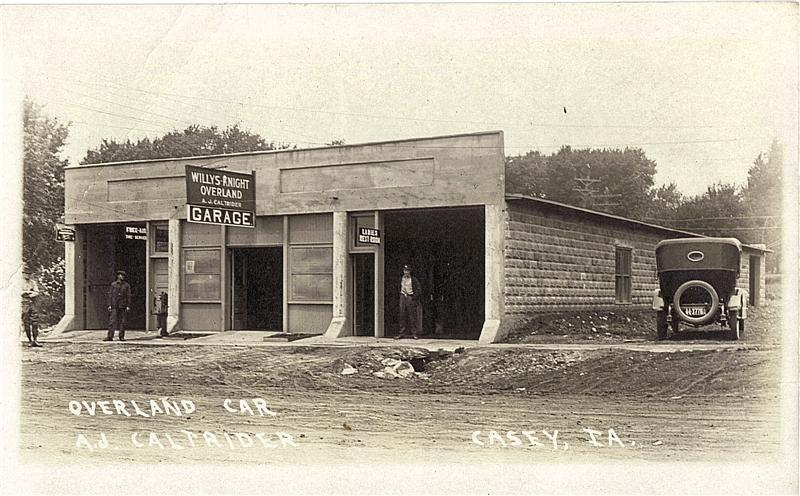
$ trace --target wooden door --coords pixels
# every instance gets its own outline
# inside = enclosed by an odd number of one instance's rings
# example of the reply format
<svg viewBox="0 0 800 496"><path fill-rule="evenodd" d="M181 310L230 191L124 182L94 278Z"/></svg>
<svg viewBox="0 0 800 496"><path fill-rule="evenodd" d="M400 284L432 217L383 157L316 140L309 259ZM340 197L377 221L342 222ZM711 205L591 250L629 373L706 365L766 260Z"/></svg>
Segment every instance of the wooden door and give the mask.
<svg viewBox="0 0 800 496"><path fill-rule="evenodd" d="M154 298L159 295L162 291L168 293L169 278L168 277L168 258L152 258L151 261L152 275L151 279L150 298L151 309L154 308ZM156 316L154 315L150 315L150 329L157 329ZM170 300L168 294L168 305Z"/></svg>
<svg viewBox="0 0 800 496"><path fill-rule="evenodd" d="M85 241L85 277L84 281L85 303L85 325L87 329L105 329L108 325L109 314L107 308L107 296L109 287L114 278L114 231L112 226L93 226L87 230Z"/></svg>

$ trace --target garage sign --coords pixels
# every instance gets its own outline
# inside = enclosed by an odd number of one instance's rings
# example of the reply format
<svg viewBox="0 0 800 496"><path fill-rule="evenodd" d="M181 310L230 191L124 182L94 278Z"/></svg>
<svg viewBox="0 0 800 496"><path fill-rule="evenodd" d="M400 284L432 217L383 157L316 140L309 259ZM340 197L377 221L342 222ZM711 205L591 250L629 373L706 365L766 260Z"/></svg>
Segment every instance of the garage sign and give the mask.
<svg viewBox="0 0 800 496"><path fill-rule="evenodd" d="M187 218L188 222L255 228L255 173L249 174L186 165L186 188Z"/></svg>

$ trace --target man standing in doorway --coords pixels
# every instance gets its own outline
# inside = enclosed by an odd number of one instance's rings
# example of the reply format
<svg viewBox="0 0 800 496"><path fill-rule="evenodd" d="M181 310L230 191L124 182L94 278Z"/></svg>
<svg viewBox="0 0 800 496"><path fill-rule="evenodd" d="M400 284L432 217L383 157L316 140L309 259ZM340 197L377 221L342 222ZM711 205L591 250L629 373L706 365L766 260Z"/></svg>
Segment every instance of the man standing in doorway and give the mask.
<svg viewBox="0 0 800 496"><path fill-rule="evenodd" d="M413 339L418 339L418 335L421 333L422 315L422 306L421 302L422 288L417 278L413 276L410 266L404 264L400 287L399 315L400 331L399 335L394 339L399 339L406 336L409 328Z"/></svg>
<svg viewBox="0 0 800 496"><path fill-rule="evenodd" d="M131 289L129 283L125 281L126 275L126 271L118 270L116 273L116 279L111 285L108 294L108 308L110 315L110 320L108 333L104 341L112 341L115 330L119 330L119 340L124 341L126 319L129 308L131 297Z"/></svg>

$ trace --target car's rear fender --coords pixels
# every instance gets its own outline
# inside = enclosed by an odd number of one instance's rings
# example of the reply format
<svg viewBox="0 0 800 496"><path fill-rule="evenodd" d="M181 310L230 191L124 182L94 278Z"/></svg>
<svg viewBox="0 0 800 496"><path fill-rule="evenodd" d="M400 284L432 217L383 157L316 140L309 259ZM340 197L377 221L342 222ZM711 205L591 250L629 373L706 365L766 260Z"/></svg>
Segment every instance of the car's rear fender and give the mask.
<svg viewBox="0 0 800 496"><path fill-rule="evenodd" d="M727 310L735 310L739 311L739 318L744 319L747 317L747 300L748 296L746 291L740 288L736 288L729 298L727 305Z"/></svg>
<svg viewBox="0 0 800 496"><path fill-rule="evenodd" d="M660 289L655 289L653 293L652 309L656 311L661 311L665 309L664 299L662 298Z"/></svg>

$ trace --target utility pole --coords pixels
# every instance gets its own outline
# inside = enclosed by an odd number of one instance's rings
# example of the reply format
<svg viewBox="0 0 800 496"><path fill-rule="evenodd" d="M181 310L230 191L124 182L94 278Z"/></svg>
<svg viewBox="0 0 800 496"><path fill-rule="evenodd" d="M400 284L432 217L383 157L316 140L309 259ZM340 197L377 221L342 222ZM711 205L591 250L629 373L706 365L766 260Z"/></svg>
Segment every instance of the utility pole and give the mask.
<svg viewBox="0 0 800 496"><path fill-rule="evenodd" d="M591 178L587 170L587 176L573 178L580 186L572 189L581 196L583 208L599 209L620 206L619 202L614 201L623 196L619 194L610 194L606 186L602 195L597 192L596 186L601 180ZM589 164L586 164L587 169L590 169Z"/></svg>
<svg viewBox="0 0 800 496"><path fill-rule="evenodd" d="M593 206L594 196L596 192L593 186L601 181L598 179L593 179L589 177L578 177L573 179L581 185L577 188L572 188L582 197L582 203L584 208L590 208Z"/></svg>
<svg viewBox="0 0 800 496"><path fill-rule="evenodd" d="M593 200L607 200L604 202L598 203L594 203L593 207L597 209L609 208L619 206L622 204L617 201L613 201L619 199L623 195L619 194L610 194L608 189L606 186L604 189L604 193L599 195L594 195Z"/></svg>

